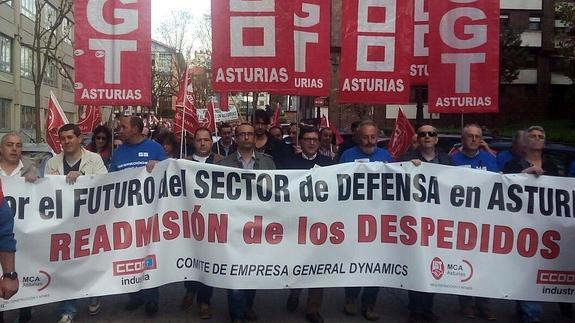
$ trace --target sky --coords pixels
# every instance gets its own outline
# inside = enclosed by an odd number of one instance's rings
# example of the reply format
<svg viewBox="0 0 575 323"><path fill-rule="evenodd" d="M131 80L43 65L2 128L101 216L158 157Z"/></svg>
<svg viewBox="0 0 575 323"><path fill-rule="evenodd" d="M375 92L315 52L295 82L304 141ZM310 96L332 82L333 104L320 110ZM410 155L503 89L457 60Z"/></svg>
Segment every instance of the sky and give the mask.
<svg viewBox="0 0 575 323"><path fill-rule="evenodd" d="M170 15L173 10L186 10L193 14L193 15L200 16L205 13L210 13L211 0L152 0L152 38L160 40L160 39L156 31L162 21L169 19Z"/></svg>

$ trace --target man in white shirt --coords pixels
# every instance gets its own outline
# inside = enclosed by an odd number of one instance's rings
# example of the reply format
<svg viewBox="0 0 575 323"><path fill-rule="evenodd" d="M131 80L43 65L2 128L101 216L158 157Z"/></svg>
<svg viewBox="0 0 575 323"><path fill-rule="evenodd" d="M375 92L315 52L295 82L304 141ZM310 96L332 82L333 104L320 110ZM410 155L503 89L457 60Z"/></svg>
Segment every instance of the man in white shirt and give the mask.
<svg viewBox="0 0 575 323"><path fill-rule="evenodd" d="M24 164L21 158L22 156L22 138L16 133L7 133L0 141L0 175L5 176L25 176L27 181L34 182L37 178L37 176L35 167Z"/></svg>

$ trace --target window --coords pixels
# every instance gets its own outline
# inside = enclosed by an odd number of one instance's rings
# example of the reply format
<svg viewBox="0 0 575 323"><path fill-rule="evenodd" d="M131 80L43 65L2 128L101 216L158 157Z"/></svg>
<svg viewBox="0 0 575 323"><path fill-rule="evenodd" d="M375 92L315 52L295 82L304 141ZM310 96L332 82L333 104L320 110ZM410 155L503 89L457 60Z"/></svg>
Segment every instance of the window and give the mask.
<svg viewBox="0 0 575 323"><path fill-rule="evenodd" d="M4 99L0 99L0 129L1 129L5 130L10 129L10 110L11 100Z"/></svg>
<svg viewBox="0 0 575 323"><path fill-rule="evenodd" d="M32 74L34 70L34 63L33 65L32 61L34 58L34 53L32 50L32 48L28 47L22 46L22 49L20 53L20 75L23 77L31 79L32 78Z"/></svg>
<svg viewBox="0 0 575 323"><path fill-rule="evenodd" d="M157 69L160 73L169 73L171 72L172 62L172 54L170 53L155 53L154 61Z"/></svg>
<svg viewBox="0 0 575 323"><path fill-rule="evenodd" d="M500 17L500 24L501 28L508 28L509 26L509 15L507 14L501 14Z"/></svg>
<svg viewBox="0 0 575 323"><path fill-rule="evenodd" d="M527 48L526 55L524 60L522 64L521 64L523 68L534 69L536 69L538 60L539 50L538 48L533 48L529 47L531 48Z"/></svg>
<svg viewBox="0 0 575 323"><path fill-rule="evenodd" d="M51 86L57 86L57 75L58 73L57 68L53 60L49 60L47 63L46 69L45 70L45 74L43 80L44 83Z"/></svg>
<svg viewBox="0 0 575 323"><path fill-rule="evenodd" d="M35 0L22 0L21 5L21 13L32 20L35 20L36 9L36 5Z"/></svg>
<svg viewBox="0 0 575 323"><path fill-rule="evenodd" d="M26 78L30 78L31 79L33 75L33 52L31 48L22 46L21 51L21 76Z"/></svg>
<svg viewBox="0 0 575 323"><path fill-rule="evenodd" d="M529 22L528 29L531 30L541 30L541 17L537 16L530 16L529 18Z"/></svg>
<svg viewBox="0 0 575 323"><path fill-rule="evenodd" d="M10 73L11 71L11 39L5 36L0 34L0 71Z"/></svg>
<svg viewBox="0 0 575 323"><path fill-rule="evenodd" d="M35 123L35 108L30 106L22 106L21 109L21 128L24 129L34 129Z"/></svg>
<svg viewBox="0 0 575 323"><path fill-rule="evenodd" d="M62 87L64 90L71 91L71 93L74 89L73 86L73 83L68 77L64 76L62 78ZM74 76L74 72L71 66L66 65L64 68L66 71L68 75L69 75L73 78Z"/></svg>
<svg viewBox="0 0 575 323"><path fill-rule="evenodd" d="M73 35L73 25L71 21L69 19L65 18L64 17L62 24L62 37L64 37L64 41L69 44L71 44Z"/></svg>
<svg viewBox="0 0 575 323"><path fill-rule="evenodd" d="M57 16L57 10L52 6L48 4L47 4L43 7L42 12L42 27L46 29L50 29L55 23Z"/></svg>

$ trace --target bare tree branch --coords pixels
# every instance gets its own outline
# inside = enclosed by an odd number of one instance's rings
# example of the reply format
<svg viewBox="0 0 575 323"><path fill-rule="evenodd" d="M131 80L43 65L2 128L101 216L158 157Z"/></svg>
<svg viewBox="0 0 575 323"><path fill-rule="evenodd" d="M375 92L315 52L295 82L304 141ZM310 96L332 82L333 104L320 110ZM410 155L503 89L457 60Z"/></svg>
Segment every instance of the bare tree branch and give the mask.
<svg viewBox="0 0 575 323"><path fill-rule="evenodd" d="M36 116L36 124L41 125L40 115L41 109L41 89L46 76L46 71L49 65L53 65L57 68L64 63L58 59L57 53L69 31L65 31L61 35L60 30L64 20L72 14L73 5L71 0L55 0L51 1L41 0L35 0L34 31L33 41L30 47L32 50L32 78L34 85ZM41 127L36 127L36 141L39 142L42 136ZM64 34L64 38L59 36ZM50 76L55 77L55 75Z"/></svg>

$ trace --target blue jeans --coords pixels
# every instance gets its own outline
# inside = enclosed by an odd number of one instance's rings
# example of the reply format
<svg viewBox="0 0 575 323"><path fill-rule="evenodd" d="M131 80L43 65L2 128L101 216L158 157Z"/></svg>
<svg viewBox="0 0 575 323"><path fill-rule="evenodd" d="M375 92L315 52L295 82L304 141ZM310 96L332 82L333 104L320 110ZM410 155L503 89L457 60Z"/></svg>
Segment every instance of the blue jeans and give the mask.
<svg viewBox="0 0 575 323"><path fill-rule="evenodd" d="M75 298L71 300L67 300L60 302L58 308L60 315L68 315L75 316L77 312L76 302Z"/></svg>
<svg viewBox="0 0 575 323"><path fill-rule="evenodd" d="M428 317L432 317L433 315L434 293L429 293L413 291L408 291L408 295L409 303L408 307L411 314L417 314L422 315Z"/></svg>
<svg viewBox="0 0 575 323"><path fill-rule="evenodd" d="M238 319L243 321L245 318L245 313L247 308L253 307L254 300L256 292L255 290L228 290L228 303L229 313L232 320Z"/></svg>
<svg viewBox="0 0 575 323"><path fill-rule="evenodd" d="M14 237L14 229L13 231L14 223L14 219L12 215L12 212L5 198L1 204L0 202L0 251L9 252L15 252L16 248L16 241Z"/></svg>
<svg viewBox="0 0 575 323"><path fill-rule="evenodd" d="M197 293L197 302L200 304L205 304L210 305L211 298L213 293L213 288L204 284L200 282L194 281L184 281L184 285L188 293L193 294Z"/></svg>
<svg viewBox="0 0 575 323"><path fill-rule="evenodd" d="M542 306L542 302L524 301L518 301L519 306L521 314L521 323L527 323L538 322L541 320Z"/></svg>
<svg viewBox="0 0 575 323"><path fill-rule="evenodd" d="M369 305L370 307L374 307L376 303L379 290L379 287L363 287L363 291L361 299L362 305L362 309L366 309ZM356 301L361 291L362 287L345 287L345 298Z"/></svg>
<svg viewBox="0 0 575 323"><path fill-rule="evenodd" d="M128 294L131 299L139 299L143 301L146 304L153 302L157 303L158 305L159 297L159 289L157 286L156 288L144 289L141 290L137 292L132 293Z"/></svg>

